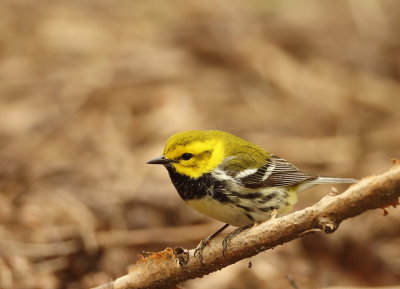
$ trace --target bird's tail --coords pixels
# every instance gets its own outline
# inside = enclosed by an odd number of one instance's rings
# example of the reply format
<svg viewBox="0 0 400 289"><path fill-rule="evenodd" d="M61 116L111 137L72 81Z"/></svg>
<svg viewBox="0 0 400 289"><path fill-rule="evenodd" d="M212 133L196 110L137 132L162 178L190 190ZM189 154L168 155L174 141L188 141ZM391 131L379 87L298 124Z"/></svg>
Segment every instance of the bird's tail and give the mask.
<svg viewBox="0 0 400 289"><path fill-rule="evenodd" d="M314 186L314 185L325 184L352 184L358 182L358 180L350 178L346 178L326 177L317 177L316 179L300 184L297 188L297 192L299 192L307 189Z"/></svg>
<svg viewBox="0 0 400 289"><path fill-rule="evenodd" d="M350 178L345 178L327 177L318 177L318 178L310 182L311 183L316 185L319 184L352 184L358 182L358 180Z"/></svg>

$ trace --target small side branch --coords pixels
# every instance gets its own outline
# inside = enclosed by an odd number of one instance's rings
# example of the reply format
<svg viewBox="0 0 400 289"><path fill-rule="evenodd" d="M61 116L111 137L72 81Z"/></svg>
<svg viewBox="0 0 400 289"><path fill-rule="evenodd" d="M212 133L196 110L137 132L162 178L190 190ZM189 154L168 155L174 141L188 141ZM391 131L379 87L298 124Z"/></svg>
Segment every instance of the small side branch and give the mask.
<svg viewBox="0 0 400 289"><path fill-rule="evenodd" d="M243 232L230 241L228 251L223 257L222 237L216 238L203 250L203 266L198 259L193 256L194 250L187 251L181 248L163 250L139 261L130 268L129 274L94 289L158 288L171 288L180 282L205 275L246 258L253 256L261 252L298 238L307 233L321 230L326 233L333 233L343 220L359 215L366 211L398 204L400 195L400 165L398 160L393 167L385 173L376 176L365 178L358 183L353 185L342 194L334 196L328 195L313 206L286 216L268 221Z"/></svg>

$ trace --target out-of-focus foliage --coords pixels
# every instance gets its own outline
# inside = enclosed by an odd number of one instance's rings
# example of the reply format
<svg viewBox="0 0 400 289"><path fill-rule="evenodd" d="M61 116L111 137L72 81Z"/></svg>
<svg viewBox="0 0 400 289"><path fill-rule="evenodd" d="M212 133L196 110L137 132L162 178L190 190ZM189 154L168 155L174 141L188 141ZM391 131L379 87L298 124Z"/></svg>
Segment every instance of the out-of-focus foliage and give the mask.
<svg viewBox="0 0 400 289"><path fill-rule="evenodd" d="M360 177L384 171L389 165L389 159L400 155L400 1L242 1L236 0L206 1L91 1L2 0L0 12L0 288L83 288L101 284L126 273L128 265L134 262L143 251L155 251L170 246L192 247L221 224L187 209L175 192L164 169L144 164L147 160L159 155L168 136L184 129L222 129L244 137L291 161L306 171L323 175ZM184 283L184 288L290 288L289 279L301 288L318 288L330 286L380 286L400 283L400 210L390 210L386 217L378 210L346 222L331 236L313 234L252 258L252 267L245 261L203 278ZM302 193L298 208L313 204L331 189L326 186Z"/></svg>

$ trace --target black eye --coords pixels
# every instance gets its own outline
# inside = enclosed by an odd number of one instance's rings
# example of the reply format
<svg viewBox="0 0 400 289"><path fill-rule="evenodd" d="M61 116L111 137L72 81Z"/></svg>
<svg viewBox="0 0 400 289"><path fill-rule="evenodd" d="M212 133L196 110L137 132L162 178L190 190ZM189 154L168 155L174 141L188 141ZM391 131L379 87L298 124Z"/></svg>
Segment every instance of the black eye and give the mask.
<svg viewBox="0 0 400 289"><path fill-rule="evenodd" d="M181 158L184 160L190 160L193 156L193 154L189 153L186 153L182 154Z"/></svg>

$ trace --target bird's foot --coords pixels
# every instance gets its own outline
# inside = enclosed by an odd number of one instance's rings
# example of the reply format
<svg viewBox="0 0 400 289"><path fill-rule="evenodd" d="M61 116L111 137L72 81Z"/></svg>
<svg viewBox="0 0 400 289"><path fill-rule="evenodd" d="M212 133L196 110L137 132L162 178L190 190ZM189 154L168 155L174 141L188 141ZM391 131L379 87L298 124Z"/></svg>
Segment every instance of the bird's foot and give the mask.
<svg viewBox="0 0 400 289"><path fill-rule="evenodd" d="M198 257L200 261L201 265L204 265L203 258L203 251L204 249L208 244L210 240L208 237L202 240L201 240L197 247L195 248L194 252L194 256L195 258L197 254L198 256Z"/></svg>
<svg viewBox="0 0 400 289"><path fill-rule="evenodd" d="M209 242L217 236L230 225L228 224L226 224L218 230L217 231L206 238L200 241L200 242L194 251L194 258L197 255L200 261L201 265L204 265L203 258L203 251L205 247L209 244Z"/></svg>
<svg viewBox="0 0 400 289"><path fill-rule="evenodd" d="M253 226L255 224L248 224L246 225L245 225L236 229L229 234L224 238L222 242L223 248L223 254L225 257L228 248L229 242L236 236L242 232Z"/></svg>

